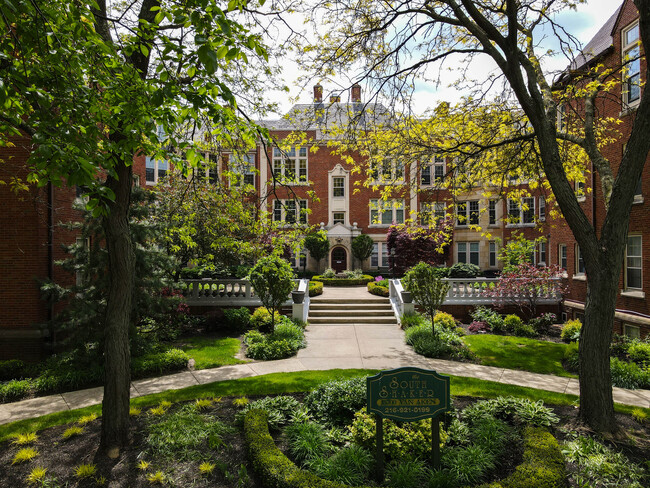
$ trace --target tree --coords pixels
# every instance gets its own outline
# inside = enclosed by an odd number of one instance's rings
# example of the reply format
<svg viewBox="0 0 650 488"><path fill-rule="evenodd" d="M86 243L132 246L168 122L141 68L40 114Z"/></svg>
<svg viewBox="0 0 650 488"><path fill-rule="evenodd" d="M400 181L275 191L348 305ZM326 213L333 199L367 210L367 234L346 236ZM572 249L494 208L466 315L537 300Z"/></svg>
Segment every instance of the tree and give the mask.
<svg viewBox="0 0 650 488"><path fill-rule="evenodd" d="M201 130L204 119L211 121L212 141L248 136L250 141L259 135L238 117L235 97L224 80L230 79L229 66L245 66L249 58L263 60L268 56L258 37L232 19L246 7L246 0L230 2L226 10L215 0L191 0L184 2L136 1L107 8L106 1L82 2L63 0L55 2L2 2L2 19L6 29L0 40L0 102L4 108L0 117L0 137L27 136L33 145L28 182L42 186L48 184L88 187L88 209L102 221L108 254L106 309L103 334L105 371L101 445L114 458L128 441L129 403L129 327L132 321L135 261L129 225L133 157L139 153L157 156L180 166L201 164L203 158L185 137L177 137L175 130L193 119L195 130Z"/></svg>
<svg viewBox="0 0 650 488"><path fill-rule="evenodd" d="M286 260L274 255L261 258L251 270L250 275L250 280L255 293L271 314L271 320L268 330L262 331L270 333L274 331L276 313L287 299L294 288L294 275L290 265Z"/></svg>
<svg viewBox="0 0 650 488"><path fill-rule="evenodd" d="M366 234L361 234L353 239L351 245L352 255L360 261L360 263L369 258L372 253L374 246L374 242L370 236Z"/></svg>
<svg viewBox="0 0 650 488"><path fill-rule="evenodd" d="M530 318L537 318L537 306L541 299L555 299L565 293L565 288L562 284L562 271L557 265L538 267L526 262L514 265L502 273L494 288L485 290L485 295L494 298L494 302L497 307L503 307L509 304L519 307L522 313Z"/></svg>
<svg viewBox="0 0 650 488"><path fill-rule="evenodd" d="M388 231L386 240L390 256L389 260L393 274L401 275L408 269L420 262L424 262L431 265L444 265L453 237L453 222L449 220L443 220L434 227L425 228L402 224L391 226Z"/></svg>
<svg viewBox="0 0 650 488"><path fill-rule="evenodd" d="M499 260L504 264L503 271L504 272L516 270L519 265L532 262L536 247L536 241L527 240L522 234L518 234L499 249Z"/></svg>
<svg viewBox="0 0 650 488"><path fill-rule="evenodd" d="M456 84L472 93L462 106L448 114L453 119L467 121L466 126L455 126L460 138L441 133L436 142L445 150L493 162L499 158L515 171L523 153L532 155L531 161L538 161L561 212L580 246L588 279L585 318L580 344L580 417L595 430L616 431L609 364L609 345L633 196L650 148L650 90L643 90L632 129L619 165L615 166L604 156L602 149L609 141L607 121L598 118L597 101L607 96L623 66L613 69L583 69L580 80L562 86L554 85L543 68L540 40L553 33L566 56L571 59L579 49L575 40L553 21L555 14L573 4L567 0L506 0L502 2L463 0L443 0L438 2L362 3L339 0L333 10L328 2L319 2L310 12L311 18L325 19L325 30L305 51L305 64L322 73L332 70L338 73L354 65L354 81L365 80L404 107L408 115L410 90L418 79L431 79L432 72L447 61L462 59L461 76L468 76L467 67L474 58L483 57L495 64L495 71L480 80L462 79ZM571 183L580 166L568 165L567 154L592 164L600 179L607 210L595 228L581 208ZM641 43L650 47L650 0L633 0L639 12ZM558 103L568 103L577 105L575 124L568 130L558 130ZM494 125L473 134L466 130L476 126L471 117L476 111L493 116ZM514 160L493 157L498 152L514 155ZM510 123L498 123L499 112ZM417 129L403 132L417 136ZM439 124L433 116L431 125Z"/></svg>
<svg viewBox="0 0 650 488"><path fill-rule="evenodd" d="M307 235L304 240L304 246L310 253L313 258L317 260L319 269L321 260L327 256L330 246L325 231L319 231Z"/></svg>
<svg viewBox="0 0 650 488"><path fill-rule="evenodd" d="M450 288L450 284L442 279L433 266L424 262L420 262L411 268L406 274L403 279L405 289L410 292L415 302L422 307L429 316L431 321L433 334L435 334L434 317L444 301Z"/></svg>

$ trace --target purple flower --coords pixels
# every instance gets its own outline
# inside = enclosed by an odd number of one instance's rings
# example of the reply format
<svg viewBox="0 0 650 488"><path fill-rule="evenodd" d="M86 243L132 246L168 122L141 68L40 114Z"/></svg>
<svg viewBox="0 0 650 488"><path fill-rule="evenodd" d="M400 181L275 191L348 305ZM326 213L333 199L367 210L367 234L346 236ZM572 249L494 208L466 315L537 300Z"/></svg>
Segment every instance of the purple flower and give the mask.
<svg viewBox="0 0 650 488"><path fill-rule="evenodd" d="M377 276L375 279L375 281L380 282L378 281L383 281L383 277L381 276Z"/></svg>

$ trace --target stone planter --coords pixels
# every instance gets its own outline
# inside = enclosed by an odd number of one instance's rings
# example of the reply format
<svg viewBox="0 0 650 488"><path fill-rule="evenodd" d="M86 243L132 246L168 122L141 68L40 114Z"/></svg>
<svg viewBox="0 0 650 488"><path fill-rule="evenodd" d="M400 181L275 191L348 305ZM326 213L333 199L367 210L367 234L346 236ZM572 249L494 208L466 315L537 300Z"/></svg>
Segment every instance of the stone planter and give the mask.
<svg viewBox="0 0 650 488"><path fill-rule="evenodd" d="M303 291L293 291L291 292L292 296L292 299L294 303L299 304L303 303L305 296L305 292Z"/></svg>
<svg viewBox="0 0 650 488"><path fill-rule="evenodd" d="M401 294L402 299L403 303L412 303L413 299L411 293L407 291L402 291Z"/></svg>

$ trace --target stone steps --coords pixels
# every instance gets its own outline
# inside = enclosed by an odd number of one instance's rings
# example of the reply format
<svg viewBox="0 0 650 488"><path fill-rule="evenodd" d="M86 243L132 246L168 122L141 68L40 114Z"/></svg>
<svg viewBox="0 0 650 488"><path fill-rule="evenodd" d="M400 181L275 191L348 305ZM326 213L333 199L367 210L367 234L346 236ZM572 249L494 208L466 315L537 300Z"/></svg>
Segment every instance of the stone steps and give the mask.
<svg viewBox="0 0 650 488"><path fill-rule="evenodd" d="M343 325L347 324L364 325L397 325L397 321L392 310L391 304L387 298L377 297L378 298L371 297L360 299L349 299L345 298L339 299L331 298L329 299L317 298L311 300L308 320L310 324L317 325Z"/></svg>

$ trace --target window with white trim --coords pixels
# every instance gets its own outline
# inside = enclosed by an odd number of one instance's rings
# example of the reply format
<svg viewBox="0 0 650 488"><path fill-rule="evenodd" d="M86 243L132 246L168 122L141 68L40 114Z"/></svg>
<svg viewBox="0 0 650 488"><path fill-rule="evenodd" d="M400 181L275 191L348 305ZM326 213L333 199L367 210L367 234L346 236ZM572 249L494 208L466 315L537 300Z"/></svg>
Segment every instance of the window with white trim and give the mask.
<svg viewBox="0 0 650 488"><path fill-rule="evenodd" d="M370 225L391 225L394 223L404 223L404 201L392 199L387 200L379 199L372 199L370 202Z"/></svg>
<svg viewBox="0 0 650 488"><path fill-rule="evenodd" d="M391 158L386 158L381 160L376 156L369 161L369 175L370 179L377 183L387 184L403 182L404 176L404 162L395 160Z"/></svg>
<svg viewBox="0 0 650 488"><path fill-rule="evenodd" d="M638 235L633 236L628 236L626 251L625 286L626 289L642 289L642 236Z"/></svg>
<svg viewBox="0 0 650 488"><path fill-rule="evenodd" d="M421 225L430 225L434 224L445 217L446 213L446 204L443 202L421 202L420 217Z"/></svg>
<svg viewBox="0 0 650 488"><path fill-rule="evenodd" d="M488 221L489 225L496 225L497 221L497 200L489 200L488 205Z"/></svg>
<svg viewBox="0 0 650 488"><path fill-rule="evenodd" d="M304 269L306 267L307 259L306 251L301 249L298 253L293 252L288 260L292 268L300 269Z"/></svg>
<svg viewBox="0 0 650 488"><path fill-rule="evenodd" d="M575 191L576 197L578 201L584 201L586 198L586 185L584 181L575 181Z"/></svg>
<svg viewBox="0 0 650 488"><path fill-rule="evenodd" d="M230 169L233 173L232 184L236 186L250 186L255 187L255 179L256 163L255 159L256 155L253 153L249 153L238 156L232 155L230 161Z"/></svg>
<svg viewBox="0 0 650 488"><path fill-rule="evenodd" d="M375 268L380 267L389 267L388 256L388 246L386 242L375 242L373 245L373 249L370 258L370 266Z"/></svg>
<svg viewBox="0 0 650 488"><path fill-rule="evenodd" d="M333 177L332 181L333 197L344 197L345 195L345 177Z"/></svg>
<svg viewBox="0 0 650 488"><path fill-rule="evenodd" d="M166 160L157 160L151 157L147 156L145 162L146 170L145 177L147 185L154 185L158 183L159 179L163 178L167 173L169 169L169 162Z"/></svg>
<svg viewBox="0 0 650 488"><path fill-rule="evenodd" d="M621 45L623 66L622 75L622 94L624 103L628 105L634 105L638 103L641 95L640 74L641 70L640 59L639 28L638 21L636 23L622 31L622 47Z"/></svg>
<svg viewBox="0 0 650 488"><path fill-rule="evenodd" d="M273 220L277 222L284 222L290 224L296 223L297 222L301 224L307 224L307 200L297 200L289 199L285 200L277 199L274 202ZM299 205L295 205L297 201Z"/></svg>
<svg viewBox="0 0 650 488"><path fill-rule="evenodd" d="M421 170L421 186L428 186L442 182L444 180L446 168L445 157L437 155L433 157L433 162L424 165Z"/></svg>
<svg viewBox="0 0 650 488"><path fill-rule="evenodd" d="M458 202L456 206L457 226L479 225L479 200L471 200L467 201Z"/></svg>
<svg viewBox="0 0 650 488"><path fill-rule="evenodd" d="M340 224L345 224L345 212L333 212L333 216L332 221L333 225Z"/></svg>
<svg viewBox="0 0 650 488"><path fill-rule="evenodd" d="M273 174L277 179L286 183L307 183L308 152L306 147L292 147L286 152L277 147L273 147Z"/></svg>
<svg viewBox="0 0 650 488"><path fill-rule="evenodd" d="M479 266L479 242L457 242L457 263L470 263Z"/></svg>
<svg viewBox="0 0 650 488"><path fill-rule="evenodd" d="M538 259L536 264L546 266L547 262L547 243L545 242L539 242L538 245L538 250L537 256Z"/></svg>
<svg viewBox="0 0 650 488"><path fill-rule="evenodd" d="M558 247L558 266L563 269L566 270L568 265L567 258L567 248L566 244L559 244Z"/></svg>
<svg viewBox="0 0 650 488"><path fill-rule="evenodd" d="M493 268L497 266L497 243L494 241L490 241L489 244L489 265L492 269Z"/></svg>
<svg viewBox="0 0 650 488"><path fill-rule="evenodd" d="M585 275L585 269L584 262L580 248L576 243L575 248L575 274L578 275Z"/></svg>
<svg viewBox="0 0 650 488"><path fill-rule="evenodd" d="M535 199L532 197L525 197L520 200L508 199L508 225L521 225L534 224L535 220Z"/></svg>
<svg viewBox="0 0 650 488"><path fill-rule="evenodd" d="M544 195L539 197L538 206L538 210L539 220L543 223L546 219L546 204Z"/></svg>
<svg viewBox="0 0 650 488"><path fill-rule="evenodd" d="M623 331L624 335L631 339L640 339L641 337L640 331L640 327L635 325L625 323L624 325L623 323Z"/></svg>

